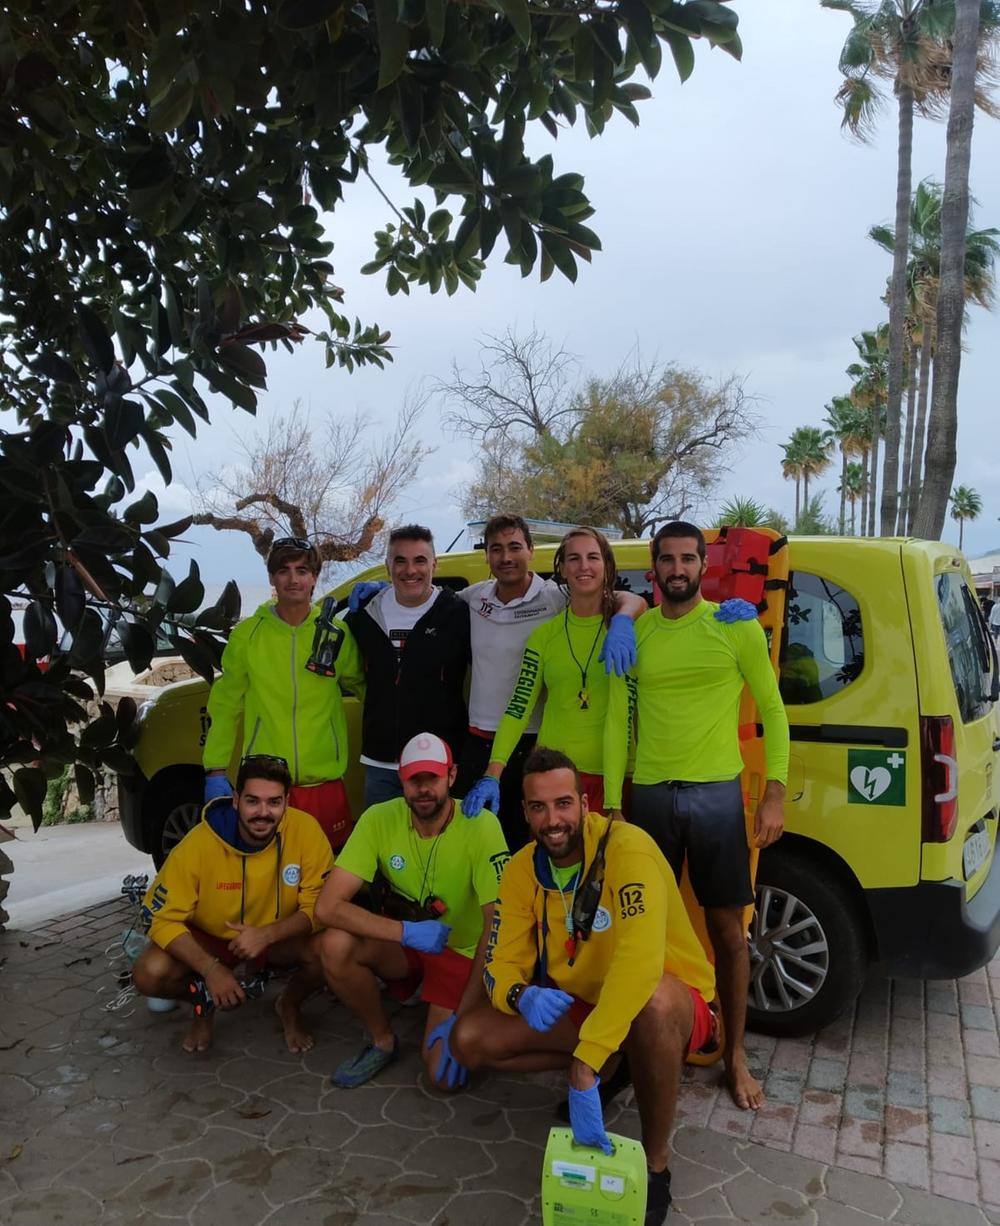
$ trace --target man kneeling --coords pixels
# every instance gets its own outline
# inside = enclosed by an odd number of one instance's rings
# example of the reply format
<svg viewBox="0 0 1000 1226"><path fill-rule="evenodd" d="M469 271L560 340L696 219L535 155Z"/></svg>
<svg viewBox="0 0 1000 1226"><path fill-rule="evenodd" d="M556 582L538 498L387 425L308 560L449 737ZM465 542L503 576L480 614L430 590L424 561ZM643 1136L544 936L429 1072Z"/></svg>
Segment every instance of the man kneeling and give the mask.
<svg viewBox="0 0 1000 1226"><path fill-rule="evenodd" d="M422 1054L428 1077L441 1089L457 1089L467 1074L451 1057L449 1036L457 1015L485 1000L482 982L482 967L499 877L509 855L497 818L488 811L471 821L458 814L449 792L457 774L448 745L433 733L421 733L411 739L402 750L398 769L404 796L371 806L360 817L317 903L317 916L328 928L321 940L323 967L328 985L364 1026L370 1039L359 1055L344 1062L331 1077L335 1086L349 1089L364 1083L397 1058L399 1046L382 1003L378 979L387 982L398 998L405 999L422 983L421 995L428 1008ZM382 914L375 914L351 902L364 883L377 882Z"/></svg>
<svg viewBox="0 0 1000 1226"><path fill-rule="evenodd" d="M660 1226L670 1205L669 1140L684 1057L710 1040L714 1023L707 1003L714 995L714 973L694 932L670 868L651 838L638 828L588 812L576 767L564 753L538 746L526 760L523 779L524 809L534 841L513 856L502 877L483 977L492 1003L460 1018L451 1037L452 1056L470 1070L487 1067L514 1073L568 1068L570 1121L576 1142L611 1151L603 1120L602 1076L610 1087L620 1050L627 1058L633 1080L649 1173L646 1226Z"/></svg>
<svg viewBox="0 0 1000 1226"><path fill-rule="evenodd" d="M252 977L266 966L297 967L275 1003L289 1052L305 1052L314 1045L301 1020L300 1004L323 983L312 911L332 861L329 843L313 816L286 806L291 777L284 758L252 754L241 761L234 794L213 800L205 807L202 819L171 852L146 895L144 906L151 914L150 944L134 965L133 982L142 995L191 1000L193 991L201 998L182 1048L190 1052L209 1049L214 1007L232 1009L244 1003L247 994L233 971L243 963Z"/></svg>

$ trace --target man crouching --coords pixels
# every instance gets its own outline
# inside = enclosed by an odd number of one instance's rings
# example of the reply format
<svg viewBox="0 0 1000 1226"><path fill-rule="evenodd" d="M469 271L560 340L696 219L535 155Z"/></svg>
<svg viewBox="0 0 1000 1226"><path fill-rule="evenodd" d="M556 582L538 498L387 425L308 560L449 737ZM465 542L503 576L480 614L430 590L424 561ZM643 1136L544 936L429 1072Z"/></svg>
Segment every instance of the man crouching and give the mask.
<svg viewBox="0 0 1000 1226"><path fill-rule="evenodd" d="M242 963L252 977L267 967L297 967L275 1004L289 1052L309 1051L314 1041L303 1025L300 1009L304 999L323 984L312 910L333 860L328 841L313 817L286 805L292 778L284 758L249 754L240 764L234 795L218 798L206 805L201 820L171 852L146 895L144 906L151 913L150 943L133 968L133 982L140 993L151 997L200 1000L182 1049L198 1053L210 1047L214 1008L233 1009L244 1003L248 995L234 971Z"/></svg>
<svg viewBox="0 0 1000 1226"><path fill-rule="evenodd" d="M714 973L694 932L671 871L652 839L638 828L588 812L577 769L564 753L538 746L525 760L523 781L524 809L534 841L513 856L502 876L483 977L493 1005L460 1016L451 1038L452 1056L468 1069L493 1068L511 1073L568 1068L570 1123L577 1143L611 1151L602 1116L609 1089L623 1086L616 1053L623 1052L631 1071L649 1171L646 1226L662 1224L670 1204L669 1142L684 1055L711 1040L713 1024L708 1004L714 993Z"/></svg>

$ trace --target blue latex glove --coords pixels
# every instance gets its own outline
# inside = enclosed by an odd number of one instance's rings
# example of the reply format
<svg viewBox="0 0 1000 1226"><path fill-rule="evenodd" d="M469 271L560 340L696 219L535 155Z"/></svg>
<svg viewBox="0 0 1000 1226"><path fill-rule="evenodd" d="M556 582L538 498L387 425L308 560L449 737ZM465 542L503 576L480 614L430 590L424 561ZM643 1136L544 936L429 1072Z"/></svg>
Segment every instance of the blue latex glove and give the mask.
<svg viewBox="0 0 1000 1226"><path fill-rule="evenodd" d="M479 815L483 808L487 808L495 814L499 812L500 798L500 789L498 780L490 776L484 776L475 783L467 793L462 802L462 812L467 817L474 817Z"/></svg>
<svg viewBox="0 0 1000 1226"><path fill-rule="evenodd" d="M570 1123L574 1138L577 1144L601 1149L606 1155L610 1155L613 1148L604 1126L602 1105L599 1094L600 1079L598 1076L594 1086L586 1090L578 1090L570 1087L568 1093Z"/></svg>
<svg viewBox="0 0 1000 1226"><path fill-rule="evenodd" d="M714 618L720 622L731 623L739 621L756 620L758 616L758 610L754 604L741 598L732 598L722 601L719 608L714 614Z"/></svg>
<svg viewBox="0 0 1000 1226"><path fill-rule="evenodd" d="M606 675L612 672L619 676L626 674L635 665L637 654L637 646L633 619L627 613L617 613L612 618L598 660L604 663Z"/></svg>
<svg viewBox="0 0 1000 1226"><path fill-rule="evenodd" d="M437 1041L441 1041L441 1053L435 1076L439 1083L443 1082L450 1089L465 1085L469 1071L452 1055L450 1048L450 1035L457 1019L455 1014L452 1014L430 1032L426 1046L429 1051Z"/></svg>
<svg viewBox="0 0 1000 1226"><path fill-rule="evenodd" d="M367 599L390 585L385 581L363 581L355 584L348 596L348 612L355 612L359 610Z"/></svg>
<svg viewBox="0 0 1000 1226"><path fill-rule="evenodd" d="M220 775L207 775L205 779L204 794L204 803L206 804L220 797L230 797L233 793L233 789L224 773Z"/></svg>
<svg viewBox="0 0 1000 1226"><path fill-rule="evenodd" d="M531 1028L541 1032L546 1032L564 1015L573 1003L573 997L558 989L530 986L522 992L518 1001L518 1009Z"/></svg>
<svg viewBox="0 0 1000 1226"><path fill-rule="evenodd" d="M424 921L402 921L402 947L428 954L440 954L445 947L452 927L435 920Z"/></svg>

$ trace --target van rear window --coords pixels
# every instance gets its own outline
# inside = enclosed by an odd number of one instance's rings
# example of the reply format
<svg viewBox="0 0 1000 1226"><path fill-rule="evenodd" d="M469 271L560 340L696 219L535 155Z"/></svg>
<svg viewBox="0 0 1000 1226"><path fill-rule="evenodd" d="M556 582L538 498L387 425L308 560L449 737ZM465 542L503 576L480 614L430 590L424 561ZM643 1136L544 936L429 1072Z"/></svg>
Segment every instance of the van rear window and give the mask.
<svg viewBox="0 0 1000 1226"><path fill-rule="evenodd" d="M849 685L860 675L864 664L864 640L861 616L857 601L851 593L832 581L808 572L795 571L790 574L780 663L779 688L784 703L797 705L821 701Z"/></svg>
<svg viewBox="0 0 1000 1226"><path fill-rule="evenodd" d="M965 724L981 718L989 712L993 664L986 628L976 600L961 574L951 571L935 576L936 595L947 646L947 652L961 720Z"/></svg>

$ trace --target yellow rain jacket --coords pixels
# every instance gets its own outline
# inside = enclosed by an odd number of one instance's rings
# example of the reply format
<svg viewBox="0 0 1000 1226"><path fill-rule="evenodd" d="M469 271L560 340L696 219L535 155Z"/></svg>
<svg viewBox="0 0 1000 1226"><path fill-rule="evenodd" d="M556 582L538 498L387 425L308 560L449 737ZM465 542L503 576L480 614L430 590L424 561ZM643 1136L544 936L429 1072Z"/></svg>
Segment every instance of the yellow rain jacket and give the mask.
<svg viewBox="0 0 1000 1226"><path fill-rule="evenodd" d="M591 936L577 944L574 962L570 967L565 916L571 904L571 888L561 898L546 853L532 842L513 856L502 874L484 970L484 980L494 1008L511 1014L506 998L511 987L519 983L556 987L596 1006L581 1026L575 1056L597 1071L624 1041L634 1018L647 1003L665 971L669 972L711 1001L715 992L714 971L693 928L671 870L650 836L635 826L616 821L607 842L605 877ZM592 813L584 817L584 877L609 819Z"/></svg>
<svg viewBox="0 0 1000 1226"><path fill-rule="evenodd" d="M237 829L237 815L229 797L221 797L206 806L201 820L173 850L147 891L143 906L151 913L150 939L163 949L193 926L222 939L232 939L237 934L229 927L234 921L258 928L303 911L314 925L313 909L324 880L334 862L326 836L312 815L288 807L270 844L258 851L240 850Z"/></svg>

